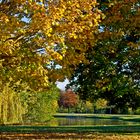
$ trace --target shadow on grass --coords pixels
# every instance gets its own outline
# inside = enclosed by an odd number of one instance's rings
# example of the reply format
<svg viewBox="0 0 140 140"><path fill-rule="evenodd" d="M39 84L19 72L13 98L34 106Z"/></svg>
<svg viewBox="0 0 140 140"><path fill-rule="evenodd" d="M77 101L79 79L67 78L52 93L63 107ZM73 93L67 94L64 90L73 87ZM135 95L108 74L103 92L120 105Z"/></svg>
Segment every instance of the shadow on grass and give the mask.
<svg viewBox="0 0 140 140"><path fill-rule="evenodd" d="M62 133L72 133L72 132L76 133L83 132L81 133L88 132L93 132L110 133L139 133L140 131L140 125L121 125L117 126L119 125L109 126L72 126L66 127L68 126L56 127L40 126L14 126L10 125L12 126L4 125L6 126L0 126L0 132L8 132L25 133L40 133L44 132L51 133L57 133L55 132Z"/></svg>

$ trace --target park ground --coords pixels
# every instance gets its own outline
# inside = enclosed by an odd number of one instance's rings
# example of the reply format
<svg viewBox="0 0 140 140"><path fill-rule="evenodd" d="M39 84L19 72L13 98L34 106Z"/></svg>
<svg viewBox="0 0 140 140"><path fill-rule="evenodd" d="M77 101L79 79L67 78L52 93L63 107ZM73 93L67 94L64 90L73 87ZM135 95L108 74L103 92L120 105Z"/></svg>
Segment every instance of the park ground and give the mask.
<svg viewBox="0 0 140 140"><path fill-rule="evenodd" d="M25 134L21 133L4 133L0 135L0 139L3 140L49 140L47 139L52 140L59 140L57 139L62 140L140 140L140 134L123 134L107 133L103 134L105 133L34 133L30 134L26 133Z"/></svg>
<svg viewBox="0 0 140 140"><path fill-rule="evenodd" d="M110 115L100 114L102 115L96 114L81 114L81 116L95 118L95 117L101 119L118 119L126 121L132 121L137 122L137 124L129 125L106 125L98 126L100 125L94 126L57 126L51 127L43 125L6 125L0 126L0 140L48 140L46 139L53 140L80 140L140 140L140 116L138 115ZM66 116L66 117L73 114L56 114L58 115L56 116ZM79 116L79 114L74 114L72 115L75 116Z"/></svg>

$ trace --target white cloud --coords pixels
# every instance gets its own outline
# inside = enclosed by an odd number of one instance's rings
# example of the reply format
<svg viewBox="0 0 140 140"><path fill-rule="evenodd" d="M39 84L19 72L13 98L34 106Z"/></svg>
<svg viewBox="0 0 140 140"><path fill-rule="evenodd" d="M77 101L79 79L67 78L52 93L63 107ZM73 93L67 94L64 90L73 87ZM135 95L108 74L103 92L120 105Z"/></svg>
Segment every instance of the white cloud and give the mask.
<svg viewBox="0 0 140 140"><path fill-rule="evenodd" d="M65 90L66 85L69 83L68 79L65 79L64 82L61 82L57 81L56 84L59 89L64 90Z"/></svg>

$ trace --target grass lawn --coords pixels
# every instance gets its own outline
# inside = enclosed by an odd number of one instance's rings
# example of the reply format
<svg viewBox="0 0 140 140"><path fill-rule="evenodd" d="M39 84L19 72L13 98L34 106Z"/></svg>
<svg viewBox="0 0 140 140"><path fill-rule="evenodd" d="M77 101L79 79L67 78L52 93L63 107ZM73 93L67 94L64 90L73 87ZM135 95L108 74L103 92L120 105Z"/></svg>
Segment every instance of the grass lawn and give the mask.
<svg viewBox="0 0 140 140"><path fill-rule="evenodd" d="M41 138L44 139L62 139L66 140L71 139L80 139L78 140L85 139L94 139L99 140L97 139L104 140L130 140L140 140L140 116L138 115L115 115L97 114L57 114L54 116L61 117L68 117L73 116L71 117L76 117L80 116L81 117L93 118L106 119L118 119L126 121L132 121L139 122L135 125L136 124L128 125L110 125L82 126L59 126L53 127L42 125L1 125L0 128L0 139L5 139L9 138L14 139L18 138L19 139L37 139L41 140Z"/></svg>
<svg viewBox="0 0 140 140"><path fill-rule="evenodd" d="M79 133L92 132L109 133L140 133L140 124L138 125L118 125L102 126L63 126L57 127L41 126L15 126L17 125L11 126L13 125L9 126L0 126L0 132L9 132L26 133L38 133L42 132L45 133L43 132L51 133L55 132L64 133Z"/></svg>

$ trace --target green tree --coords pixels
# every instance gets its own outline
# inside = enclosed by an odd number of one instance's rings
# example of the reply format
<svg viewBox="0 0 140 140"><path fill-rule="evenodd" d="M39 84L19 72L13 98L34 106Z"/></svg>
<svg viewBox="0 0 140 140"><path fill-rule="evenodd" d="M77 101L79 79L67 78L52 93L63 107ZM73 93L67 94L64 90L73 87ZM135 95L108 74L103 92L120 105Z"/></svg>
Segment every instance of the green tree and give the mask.
<svg viewBox="0 0 140 140"><path fill-rule="evenodd" d="M51 87L46 91L42 92L30 93L31 92L22 93L20 97L21 99L22 105L23 103L25 107L26 105L26 113L24 113L23 118L24 122L26 123L40 122L44 122L50 120L56 112L58 108L57 99L58 101L59 95L59 90L55 85L51 85Z"/></svg>
<svg viewBox="0 0 140 140"><path fill-rule="evenodd" d="M136 60L140 60L139 50L136 50L129 47L119 46L120 50L116 52L112 58L112 55L107 55L107 49L106 52L102 52L103 47L96 46L98 47L94 47L94 50L87 53L88 54L88 58L90 62L89 64L80 64L79 66L72 77L70 85L74 87L75 87L76 92L78 92L81 99L84 100L89 100L93 101L101 97L109 101L109 105L114 105L118 108L131 107L135 109L140 105L139 102L140 98L139 91L140 87L139 74L139 68L135 69L130 66L135 65L137 66L140 62Z"/></svg>
<svg viewBox="0 0 140 140"><path fill-rule="evenodd" d="M102 11L106 17L102 21L99 27L101 32L97 36L98 40L94 48L88 50L86 54L87 60L90 62L86 64L81 63L75 72L72 78L71 83L79 93L81 98L85 100L89 99L91 100L95 100L99 98L104 98L109 101L109 105L114 105L118 108L124 108L131 107L135 109L139 106L140 94L139 92L140 88L140 77L139 73L140 69L139 65L140 59L139 41L140 35L139 29L140 27L139 20L137 20L140 15L139 9L140 5L139 1L135 0L130 1L119 1L117 2L113 0L111 1L101 1L99 6Z"/></svg>

